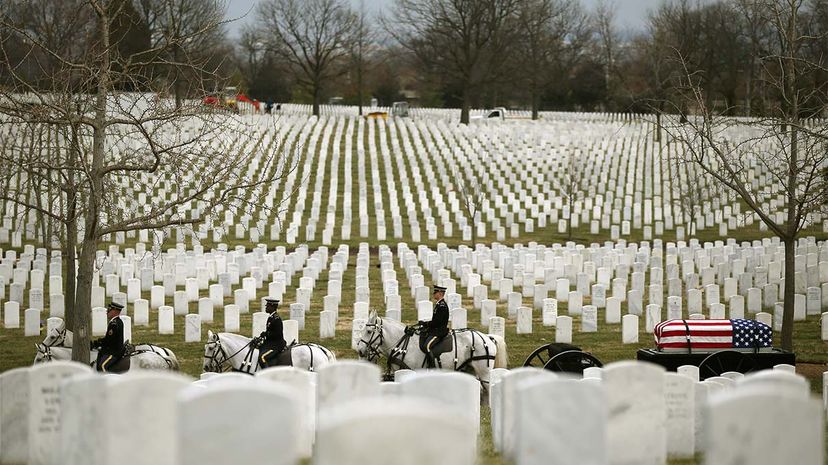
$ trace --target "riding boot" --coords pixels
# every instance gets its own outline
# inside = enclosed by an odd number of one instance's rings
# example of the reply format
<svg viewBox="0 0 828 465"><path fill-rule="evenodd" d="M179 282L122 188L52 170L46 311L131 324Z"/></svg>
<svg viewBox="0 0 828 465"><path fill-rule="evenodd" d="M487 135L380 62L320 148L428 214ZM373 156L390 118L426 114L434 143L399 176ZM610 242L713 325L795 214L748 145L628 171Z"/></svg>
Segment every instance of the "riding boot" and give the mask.
<svg viewBox="0 0 828 465"><path fill-rule="evenodd" d="M432 353L427 351L426 356L426 361L427 367L428 369L432 369L436 368L436 365L434 357Z"/></svg>

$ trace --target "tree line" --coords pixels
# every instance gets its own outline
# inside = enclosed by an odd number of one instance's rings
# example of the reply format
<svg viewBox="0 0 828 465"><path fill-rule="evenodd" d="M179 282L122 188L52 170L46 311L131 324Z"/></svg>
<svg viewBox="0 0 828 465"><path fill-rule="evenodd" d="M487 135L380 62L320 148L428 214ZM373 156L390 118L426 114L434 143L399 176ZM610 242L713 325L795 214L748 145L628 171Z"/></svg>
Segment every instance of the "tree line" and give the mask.
<svg viewBox="0 0 828 465"><path fill-rule="evenodd" d="M601 0L593 11L587 11L578 0L395 0L387 11L374 15L346 0L262 0L252 12L237 38L228 34L225 3L213 0L111 0L108 7L120 13L111 22L120 54L136 62L157 60L159 41L187 37L165 51L165 63L143 73L148 80L165 81L179 105L182 98L200 98L203 82L214 91L233 84L255 99L309 103L317 115L320 105L337 95L344 103L364 106L374 97L385 107L398 100L409 100L417 106L461 108L460 122L468 122L470 108L503 106L531 111L534 119L544 110L612 111L689 113L693 111L681 91L690 75L704 90L708 106L725 115L764 116L780 103L781 95L773 90L780 70L777 58L782 47L772 12L774 5L786 0L721 0L709 2L666 0L649 14L641 31L621 31L616 16L616 5L610 0ZM31 1L17 15L24 25L47 34L49 48L82 50L83 37L95 23L71 2ZM808 38L797 52L804 59L823 64L828 53L828 0L797 0L799 29ZM798 80L803 92L812 95L800 105L804 118L823 114L828 72L817 66ZM9 55L34 82L47 78L54 59L43 54ZM195 59L212 72L207 77L176 63ZM121 88L138 90L151 87L148 83L124 78ZM25 47L9 47L22 53Z"/></svg>

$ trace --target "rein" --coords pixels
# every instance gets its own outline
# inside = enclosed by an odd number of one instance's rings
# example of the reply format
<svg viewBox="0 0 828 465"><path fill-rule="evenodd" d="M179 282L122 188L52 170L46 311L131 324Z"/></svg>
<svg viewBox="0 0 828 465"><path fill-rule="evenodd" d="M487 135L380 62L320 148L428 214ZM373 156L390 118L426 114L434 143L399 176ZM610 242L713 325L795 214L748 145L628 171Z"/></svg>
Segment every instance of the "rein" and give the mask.
<svg viewBox="0 0 828 465"><path fill-rule="evenodd" d="M367 356L365 357L367 361L372 362L376 360L378 361L383 355L380 349L384 341L384 337L382 325L382 319L378 317L378 323L370 324L366 324L366 327L372 327L377 328L372 332L370 340L365 340L363 336L358 342L366 345Z"/></svg>
<svg viewBox="0 0 828 465"><path fill-rule="evenodd" d="M206 344L210 345L215 344L217 348L210 357L206 357L210 362L210 366L215 369L216 372L227 372L232 370L232 367L224 368L224 365L230 360L252 344L253 339L231 355L228 357L221 343L220 337L216 334L216 341L211 341ZM219 355L223 355L225 358L219 359Z"/></svg>
<svg viewBox="0 0 828 465"><path fill-rule="evenodd" d="M495 359L490 350L488 338L479 332L470 328L463 328L452 331L448 337L452 337L454 350L454 371L464 371L475 361L485 361L488 369ZM412 335L404 331L403 335L389 351L384 374L385 379L391 379L393 372L393 367L396 366L400 369L410 369L404 361L408 351L408 346ZM357 344L365 344L366 360L370 362L378 361L384 356L380 349L384 341L382 318L378 317L377 322L365 326L375 328L369 339L362 337ZM459 349L456 334L466 332L471 333L471 356L461 362L458 361ZM485 355L472 355L476 352L478 343L482 344ZM483 384L488 384L488 382L480 380Z"/></svg>

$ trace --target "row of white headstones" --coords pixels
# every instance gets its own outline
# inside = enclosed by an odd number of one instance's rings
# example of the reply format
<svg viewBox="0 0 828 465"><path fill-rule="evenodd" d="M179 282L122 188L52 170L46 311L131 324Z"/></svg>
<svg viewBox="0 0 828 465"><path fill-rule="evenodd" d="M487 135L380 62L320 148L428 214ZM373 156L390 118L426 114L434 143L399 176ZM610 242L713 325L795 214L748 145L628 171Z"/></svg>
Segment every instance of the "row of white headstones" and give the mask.
<svg viewBox="0 0 828 465"><path fill-rule="evenodd" d="M0 373L0 463L39 465L158 465L219 465L245 463L294 464L309 456L319 465L370 465L436 463L467 465L476 463L481 407L481 384L472 376L459 373L399 370L393 382L381 382L377 366L357 361L339 361L312 373L282 366L261 371L255 375L204 373L198 381L178 374L138 371L123 375L100 375L80 363L58 362ZM665 464L668 457L688 458L700 452L706 464L823 464L825 406L811 396L808 382L787 365L746 376L734 372L699 382L697 367L682 366L677 373L668 373L660 366L628 360L589 370L582 377L568 377L536 368L494 369L490 386L491 433L496 451L517 465L566 464L608 465Z"/></svg>
<svg viewBox="0 0 828 465"><path fill-rule="evenodd" d="M572 343L573 316L580 317L582 333L599 331L599 310L603 311L605 324L622 324L622 343L638 343L641 317L648 333L663 319L689 318L736 319L749 315L779 330L782 321L783 257L778 241L770 239L740 245L733 241L702 245L695 242L663 245L660 241L638 244L612 243L590 247L531 244L527 247L502 245L450 248L440 245L436 251L420 244L414 252L404 242L397 245L398 266L404 271L418 320L430 320L433 303L425 279L448 288L446 297L454 328L468 327L470 310L491 333L505 337L506 318L497 314L498 302L505 303L505 317L516 320L517 334L532 333L538 312L543 326L555 327L555 341ZM201 323L212 323L215 309L223 308L225 332L240 332L240 314L250 313L251 303L266 285L266 298L280 299L289 310L286 337L298 341L306 316L314 310L311 303L323 270L329 270L320 313L320 339L334 337L342 301L342 285L349 261L349 248L342 244L329 262L327 246L312 253L305 246L288 253L283 246L269 252L264 244L247 253L242 247L230 251L223 247L205 254L201 247L186 253L183 243L155 258L140 244L121 255L116 245L99 255L104 285L99 287L100 278L93 279L93 335L104 334L106 323L104 303L107 297L125 306L126 339L131 337L131 325L148 326L151 309L158 309L158 334L175 334L175 315L185 315L185 342L202 341ZM39 336L45 305L43 296L47 259L28 246L18 259L15 251L7 251L0 267L0 301L4 301L4 325L8 328L20 327L20 307L28 285L28 308L24 313L24 335ZM794 272L796 281L795 320L803 320L828 308L828 245L804 238L800 243ZM378 251L385 317L402 321L401 282L397 278L392 250L383 244ZM368 281L370 258L368 244L361 244L356 258L355 297L352 308L354 339L369 315L371 288ZM49 317L57 318L64 316L60 259L54 256L49 266ZM252 336L262 332L268 315L258 311L252 315ZM822 315L822 340L828 340L828 316ZM198 313L188 313L193 302L197 302ZM47 330L58 324L58 319L49 319ZM298 289L288 292L298 274ZM558 311L558 304L566 304L566 315ZM622 316L622 303L626 303L627 314ZM140 298L149 290L150 300ZM664 312L665 275L667 295ZM166 305L171 295L174 305ZM233 304L224 303L232 295Z"/></svg>
<svg viewBox="0 0 828 465"><path fill-rule="evenodd" d="M176 241L190 234L219 242L232 235L234 239L256 242L265 237L293 244L321 239L328 246L338 238L347 242L351 237L353 220L358 223L357 237L407 239L415 243L460 234L465 241L493 232L497 241L556 224L558 232L588 224L592 234L609 231L613 241L639 230L647 241L674 230L678 240L685 240L685 221L693 216L695 231L714 227L723 238L730 230L758 222L755 214L744 215L734 195L712 194L712 182L695 168L677 167L673 159L684 149L672 143L663 151L653 144L646 120L620 121L609 116L587 123L571 115L557 114L540 124L524 122L499 126L473 126L464 130L439 119L375 121L343 116L311 118L301 115L281 116L278 125L270 126L246 116L254 132L229 136L241 138L234 148L246 151L264 147L263 154L270 154L277 146L289 148L284 155L292 160L274 182L253 187L251 198L263 193L264 202L256 213L239 206L219 206L208 213L203 202L189 202L180 209L194 216L212 216L194 232L176 228ZM158 204L175 191L180 179L160 173L161 181L144 174L138 182L126 178L123 182L135 196L123 199L128 212ZM16 226L8 216L0 230L0 244L11 242L12 247L20 248L24 238L36 240L39 234L32 215ZM469 217L462 203L461 178L467 186L479 186L485 195L476 220ZM688 196L681 191L687 183L702 186L708 197L697 200L699 211L689 212L679 199ZM777 192L774 180L754 159L753 182L756 191ZM576 157L581 174L570 212L566 179L572 170L569 158ZM279 170L257 159L243 175L258 180ZM781 215L782 197L768 194L757 202L774 217ZM148 232L115 233L114 241L120 245L137 234L146 243ZM726 135L735 141L747 134L733 128ZM807 220L818 226L824 219L817 215ZM340 161L346 174L340 181ZM828 220L821 227L828 232Z"/></svg>

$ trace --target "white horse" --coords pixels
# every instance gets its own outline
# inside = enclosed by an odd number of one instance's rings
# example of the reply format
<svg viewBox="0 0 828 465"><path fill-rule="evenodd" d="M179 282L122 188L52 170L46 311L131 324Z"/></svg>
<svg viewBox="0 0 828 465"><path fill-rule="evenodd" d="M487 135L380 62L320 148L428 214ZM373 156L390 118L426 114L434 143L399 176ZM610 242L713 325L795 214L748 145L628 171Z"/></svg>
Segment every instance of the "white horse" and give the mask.
<svg viewBox="0 0 828 465"><path fill-rule="evenodd" d="M252 338L232 333L214 333L208 330L207 342L205 347L203 368L205 372L216 372L235 371L252 374L259 370L258 359L258 349L251 347ZM337 360L332 351L322 346L311 343L302 344L294 344L287 347L294 367L310 371L314 371Z"/></svg>
<svg viewBox="0 0 828 465"><path fill-rule="evenodd" d="M390 377L397 369L415 369L424 367L425 355L419 348L419 334L406 334L406 325L398 321L382 318L377 315L376 311L372 311L357 346L358 356L372 362L383 356L387 358L386 377ZM490 371L494 368L506 368L508 360L505 341L502 337L482 333L472 329L452 330L448 337L452 347L450 351L442 353L439 357L439 363L442 369L467 372L475 375L482 385L484 390L488 390Z"/></svg>
<svg viewBox="0 0 828 465"><path fill-rule="evenodd" d="M56 360L71 360L71 350L73 346L73 333L65 328L64 321L52 329L41 344L36 344L37 352L34 362L36 364ZM154 369L178 371L180 366L175 354L169 349L149 344L137 344L130 353L130 365L143 369ZM97 350L90 350L90 360L97 360Z"/></svg>

